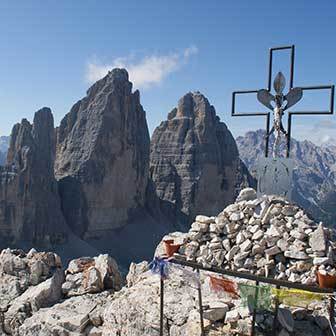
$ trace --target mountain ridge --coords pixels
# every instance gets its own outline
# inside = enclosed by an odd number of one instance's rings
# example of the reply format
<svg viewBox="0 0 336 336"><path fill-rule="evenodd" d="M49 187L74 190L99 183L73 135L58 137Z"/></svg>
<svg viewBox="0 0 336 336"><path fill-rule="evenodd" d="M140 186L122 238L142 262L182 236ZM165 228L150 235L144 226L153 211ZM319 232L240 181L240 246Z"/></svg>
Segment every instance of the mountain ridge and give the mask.
<svg viewBox="0 0 336 336"><path fill-rule="evenodd" d="M296 168L293 174L293 200L312 213L315 218L324 221L329 225L334 225L336 218L336 214L331 205L334 204L336 199L334 190L336 190L336 151L334 147L330 146L319 146L308 140L299 141L292 137L291 142L291 150L290 157L294 160ZM265 131L261 130L247 132L244 136L240 136L236 138L237 145L239 150L240 156L250 171L255 175L256 164L257 158L264 157L264 143ZM285 153L284 142L282 142L281 149L282 155ZM275 137L270 137L270 149L271 147Z"/></svg>

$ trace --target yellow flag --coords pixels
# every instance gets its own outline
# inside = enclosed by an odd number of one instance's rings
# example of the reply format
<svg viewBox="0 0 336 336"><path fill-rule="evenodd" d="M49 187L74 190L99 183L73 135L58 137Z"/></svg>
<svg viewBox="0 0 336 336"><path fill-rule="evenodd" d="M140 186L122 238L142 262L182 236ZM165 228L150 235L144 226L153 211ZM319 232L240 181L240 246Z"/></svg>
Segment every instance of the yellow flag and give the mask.
<svg viewBox="0 0 336 336"><path fill-rule="evenodd" d="M279 302L289 306L300 307L306 308L304 307L306 307L313 302L325 300L325 295L317 293L314 293L302 290L294 289L280 289L272 288L272 294L278 297Z"/></svg>

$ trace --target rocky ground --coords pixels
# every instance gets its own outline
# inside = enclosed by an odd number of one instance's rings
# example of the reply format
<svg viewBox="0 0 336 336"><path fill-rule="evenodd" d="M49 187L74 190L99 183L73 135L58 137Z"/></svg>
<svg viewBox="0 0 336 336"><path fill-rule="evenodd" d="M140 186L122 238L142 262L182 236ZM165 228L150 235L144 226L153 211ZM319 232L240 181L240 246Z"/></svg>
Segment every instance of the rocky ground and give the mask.
<svg viewBox="0 0 336 336"><path fill-rule="evenodd" d="M93 258L85 257L72 260L64 270L60 259L55 253L4 249L0 255L0 335L31 336L122 336L159 335L159 305L160 279L148 270L148 262L132 263L124 282L113 257L101 255ZM241 192L237 202L227 207L216 217L197 216L188 233L175 232L165 237L184 244L179 251L180 256L206 264L297 282L316 285L315 271L319 270L332 273L334 269L334 245L331 231L316 223L306 215L302 209L281 199L270 197L257 199L254 190L246 189ZM200 335L200 323L197 283L191 269L172 266L169 277L165 282L164 335L175 336ZM249 335L251 326L251 308L242 305L241 299L231 297L226 293L213 291L210 286L208 272L201 272L200 281L202 292L206 335ZM283 336L317 336L330 335L327 308L328 301L312 302L303 308L280 305L275 334ZM273 325L272 306L258 310L256 318L256 335L270 335ZM164 253L162 240L155 253L158 257Z"/></svg>

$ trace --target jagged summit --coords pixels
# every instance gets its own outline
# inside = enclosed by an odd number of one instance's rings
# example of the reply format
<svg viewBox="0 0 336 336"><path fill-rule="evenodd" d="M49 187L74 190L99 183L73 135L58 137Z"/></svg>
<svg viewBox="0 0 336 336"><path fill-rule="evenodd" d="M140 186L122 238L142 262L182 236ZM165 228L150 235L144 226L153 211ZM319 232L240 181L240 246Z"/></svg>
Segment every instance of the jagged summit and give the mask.
<svg viewBox="0 0 336 336"><path fill-rule="evenodd" d="M86 97L76 103L62 121L58 130L55 169L56 175L59 181L62 200L62 208L68 223L77 234L81 235L100 234L99 232L115 229L126 225L131 216L131 212L144 204L148 177L149 149L149 136L145 113L140 103L139 92L132 93L132 84L128 79L128 72L123 69L114 69L90 88Z"/></svg>
<svg viewBox="0 0 336 336"><path fill-rule="evenodd" d="M151 139L150 174L155 187L158 198L165 202L164 207L168 207L169 211L173 207L177 218L176 222L186 225L195 214L195 211L202 211L210 215L216 213L227 204L233 200L240 185L249 182L249 175L239 158L237 148L234 140L226 125L219 121L214 108L209 102L205 96L198 92L194 93L189 92L180 99L177 107L170 112L167 120L162 122L155 130Z"/></svg>
<svg viewBox="0 0 336 336"><path fill-rule="evenodd" d="M43 108L35 113L33 125L25 118L13 127L7 157L6 168L1 169L0 200L0 238L8 243L13 244L24 241L33 242L37 244L49 244L64 241L67 230L60 206L60 202L53 170L55 143L53 117L50 108Z"/></svg>
<svg viewBox="0 0 336 336"><path fill-rule="evenodd" d="M87 94L88 96L97 94L97 91L99 91L109 86L109 90L113 90L112 87L120 89L121 87L125 88L130 94L133 86L131 82L129 81L129 77L128 73L126 69L114 68L114 69L110 71L102 78L96 82L87 90Z"/></svg>
<svg viewBox="0 0 336 336"><path fill-rule="evenodd" d="M189 92L179 99L177 108L174 108L168 115L168 120L175 118L186 118L197 119L206 116L209 118L216 118L216 113L214 107L210 104L208 100L203 94L198 91L194 92Z"/></svg>

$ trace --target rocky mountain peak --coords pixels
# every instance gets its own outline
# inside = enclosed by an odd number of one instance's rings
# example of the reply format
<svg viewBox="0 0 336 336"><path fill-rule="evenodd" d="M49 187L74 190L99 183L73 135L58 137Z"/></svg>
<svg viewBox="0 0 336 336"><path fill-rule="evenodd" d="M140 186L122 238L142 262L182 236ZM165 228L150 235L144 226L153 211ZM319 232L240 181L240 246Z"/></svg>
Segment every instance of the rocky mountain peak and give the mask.
<svg viewBox="0 0 336 336"><path fill-rule="evenodd" d="M216 116L214 107L210 104L208 100L203 94L198 91L194 92L189 92L179 99L177 108L173 109L171 113L168 115L168 119L179 118L188 118L192 119L196 121L206 118L210 120L214 120Z"/></svg>
<svg viewBox="0 0 336 336"><path fill-rule="evenodd" d="M6 168L1 170L2 182L0 186L0 231L2 238L10 243L24 241L47 244L63 241L67 231L63 216L61 212L56 180L55 180L53 168L55 144L53 117L50 108L43 108L35 113L33 125L26 118L13 127L7 158Z"/></svg>
<svg viewBox="0 0 336 336"><path fill-rule="evenodd" d="M174 207L178 218L175 222L188 222L196 210L201 208L203 212L211 215L234 199L236 193L241 183L248 181L248 173L238 157L238 151L234 140L226 125L219 120L214 109L205 96L198 92L193 93L189 92L180 99L177 106L168 116L168 120L162 122L160 126L155 129L151 141L151 154L150 173L155 186L157 197L169 208Z"/></svg>
<svg viewBox="0 0 336 336"><path fill-rule="evenodd" d="M132 84L128 79L128 72L124 69L114 69L90 88L84 98L76 103L62 121L58 130L55 169L56 175L59 180L63 209L68 222L76 233L82 235L85 231L89 236L91 231L96 233L117 228L126 224L130 217L130 212L144 204L148 175L149 151L149 136L145 113L141 105L138 92L132 93Z"/></svg>
<svg viewBox="0 0 336 336"><path fill-rule="evenodd" d="M120 93L124 92L126 94L131 94L132 88L132 84L129 80L128 71L125 69L116 68L108 72L106 76L99 80L90 87L87 92L87 96L93 97L98 94L102 94L107 91L119 91Z"/></svg>

